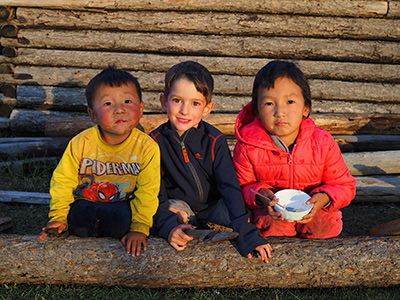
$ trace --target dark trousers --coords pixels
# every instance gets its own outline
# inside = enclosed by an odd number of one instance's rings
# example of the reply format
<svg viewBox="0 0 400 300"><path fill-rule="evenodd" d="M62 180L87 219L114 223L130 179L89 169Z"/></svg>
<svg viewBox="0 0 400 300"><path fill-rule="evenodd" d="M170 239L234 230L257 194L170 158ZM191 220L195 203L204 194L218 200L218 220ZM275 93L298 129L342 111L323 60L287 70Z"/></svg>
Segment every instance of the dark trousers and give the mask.
<svg viewBox="0 0 400 300"><path fill-rule="evenodd" d="M81 237L105 237L122 238L129 231L131 222L131 210L129 201L122 201L110 203L91 202L91 201L80 199L72 203L68 216L68 221L69 233Z"/></svg>

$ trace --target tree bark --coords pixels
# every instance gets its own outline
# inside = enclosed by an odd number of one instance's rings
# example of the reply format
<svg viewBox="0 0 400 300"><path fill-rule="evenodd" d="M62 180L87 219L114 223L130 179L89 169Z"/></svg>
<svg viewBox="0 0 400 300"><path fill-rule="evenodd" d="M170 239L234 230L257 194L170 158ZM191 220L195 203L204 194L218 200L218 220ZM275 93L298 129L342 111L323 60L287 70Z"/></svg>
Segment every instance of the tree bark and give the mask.
<svg viewBox="0 0 400 300"><path fill-rule="evenodd" d="M4 283L63 284L97 285L154 288L209 288L308 288L364 286L373 287L386 287L400 284L400 239L396 237L351 237L322 240L304 240L293 238L269 238L274 251L269 264L262 263L259 258L248 259L241 256L229 242L210 244L192 241L183 252L177 252L162 239L152 237L148 241L148 249L139 258L127 255L121 241L104 238L48 237L45 241L40 241L37 236L0 235L0 281Z"/></svg>
<svg viewBox="0 0 400 300"><path fill-rule="evenodd" d="M81 50L111 50L139 52L161 52L167 54L176 54L218 56L223 56L281 58L295 57L301 59L340 60L364 62L391 63L400 63L400 44L396 42L382 41L369 41L288 37L261 37L206 35L123 32L84 30L75 31L63 30L28 29L21 29L18 33L18 39L5 38L1 37L0 42L4 47L35 48L59 48Z"/></svg>
<svg viewBox="0 0 400 300"><path fill-rule="evenodd" d="M174 10L191 11L195 10L204 11L221 11L244 12L277 13L295 14L308 15L348 16L357 17L372 17L377 16L382 17L389 13L389 4L385 1L369 1L357 0L353 1L341 0L316 0L312 1L306 0L295 1L287 0L272 0L268 1L252 0L233 0L221 2L217 2L210 0L204 0L186 1L183 3L179 1L169 1L159 0L151 1L130 0L126 1L120 0L109 0L97 1L81 0L77 1L73 0L62 0L55 2L51 0L43 0L39 3L33 0L3 0L1 5L13 6L47 7L69 9L97 8L120 9L130 9L134 7L139 10ZM390 1L391 5L394 2Z"/></svg>
<svg viewBox="0 0 400 300"><path fill-rule="evenodd" d="M289 18L285 15L275 15L242 13L208 12L144 11L98 11L85 11L51 10L40 8L26 8L22 7L17 10L18 26L22 28L37 27L67 28L76 30L87 29L156 32L211 34L240 35L271 36L284 36L365 39L395 40L400 38L400 20L394 19L351 18L329 17L321 17L293 15Z"/></svg>
<svg viewBox="0 0 400 300"><path fill-rule="evenodd" d="M191 56L182 55L182 56L136 53L89 51L48 49L20 48L17 57L11 58L0 56L0 63L12 63L16 65L26 65L43 66L48 65L56 67L70 67L100 69L106 68L109 64L113 64L122 69L136 71L159 72L165 73L171 66L182 61L191 60L197 61L207 67L210 72L214 74L221 74L247 76L255 76L258 70L273 59L267 58L225 57ZM382 64L377 68L376 64L344 62L324 61L296 60L296 64L300 67L308 79L324 79L365 82L385 82L400 83L400 69L398 65Z"/></svg>

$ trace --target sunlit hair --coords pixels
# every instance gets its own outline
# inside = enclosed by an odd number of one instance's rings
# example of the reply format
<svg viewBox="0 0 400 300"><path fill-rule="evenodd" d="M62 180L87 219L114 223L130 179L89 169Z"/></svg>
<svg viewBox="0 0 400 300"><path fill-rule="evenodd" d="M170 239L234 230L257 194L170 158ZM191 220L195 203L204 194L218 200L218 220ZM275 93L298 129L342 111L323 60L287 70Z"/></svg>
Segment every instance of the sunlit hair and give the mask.
<svg viewBox="0 0 400 300"><path fill-rule="evenodd" d="M140 102L142 102L142 93L140 85L136 77L129 73L129 72L118 69L113 66L109 66L94 77L90 81L85 90L85 94L87 102L88 108L93 108L93 98L99 86L104 85L112 87L119 87L126 84L131 83L135 85L137 93L139 97Z"/></svg>
<svg viewBox="0 0 400 300"><path fill-rule="evenodd" d="M289 78L301 88L302 94L305 102L305 106L309 108L311 113L311 93L308 81L304 74L294 63L287 61L282 61L276 60L270 62L260 69L257 74L254 81L252 93L252 108L253 114L258 115L258 94L259 88L263 88L267 89L274 88L274 86L276 79L283 77Z"/></svg>
<svg viewBox="0 0 400 300"><path fill-rule="evenodd" d="M177 79L185 78L190 81L195 85L197 91L199 92L206 98L207 104L211 102L211 98L214 86L214 81L210 72L202 65L196 62L192 61L185 61L172 66L167 72L165 77L164 96L168 97L172 86Z"/></svg>

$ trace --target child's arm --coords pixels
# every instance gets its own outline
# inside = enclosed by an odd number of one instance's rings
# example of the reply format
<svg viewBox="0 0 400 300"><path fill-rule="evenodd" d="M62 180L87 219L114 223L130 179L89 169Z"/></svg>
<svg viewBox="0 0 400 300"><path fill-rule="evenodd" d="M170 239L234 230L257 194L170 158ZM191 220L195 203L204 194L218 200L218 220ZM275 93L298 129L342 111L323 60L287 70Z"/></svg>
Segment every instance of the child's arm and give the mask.
<svg viewBox="0 0 400 300"><path fill-rule="evenodd" d="M70 208L70 204L74 201L73 190L78 186L79 169L80 159L73 154L76 153L73 139L68 145L58 165L53 173L50 184L50 192L51 198L49 216L49 223L58 222L65 224L68 228L67 218Z"/></svg>
<svg viewBox="0 0 400 300"><path fill-rule="evenodd" d="M351 176L348 168L344 160L337 142L336 142L331 135L327 144L328 150L325 159L324 171L321 180L321 185L313 190L309 193L313 200L309 200L318 202L317 209L319 205L322 207L328 204L328 207L322 209L332 209L336 210L344 207L350 204L351 200L354 198L356 189L356 182L355 177ZM317 195L317 193L322 193L322 195ZM315 195L317 199L314 198Z"/></svg>
<svg viewBox="0 0 400 300"><path fill-rule="evenodd" d="M264 206L256 201L256 195L250 191L252 189L258 192L263 189L265 190L269 190L273 187L266 183L259 182L257 177L255 173L254 167L252 163L247 155L247 146L239 142L237 142L234 149L233 158L233 162L240 185L242 189L243 196L246 203L249 208L261 208Z"/></svg>
<svg viewBox="0 0 400 300"><path fill-rule="evenodd" d="M147 247L146 235L147 237L153 222L153 217L157 210L158 204L158 195L160 187L160 152L157 144L150 140L151 144L145 148L146 154L145 152L140 171L137 177L135 195L134 199L131 200L130 205L132 213L132 219L129 233L123 237L122 241L127 248L127 252L130 253L134 256L140 255L140 249L142 245L146 251Z"/></svg>

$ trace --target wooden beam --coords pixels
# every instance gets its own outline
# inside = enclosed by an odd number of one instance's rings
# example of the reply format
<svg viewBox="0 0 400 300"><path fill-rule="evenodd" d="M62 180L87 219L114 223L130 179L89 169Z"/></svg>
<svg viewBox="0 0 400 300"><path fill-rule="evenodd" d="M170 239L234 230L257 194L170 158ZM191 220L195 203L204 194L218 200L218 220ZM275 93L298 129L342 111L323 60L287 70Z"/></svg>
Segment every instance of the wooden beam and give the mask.
<svg viewBox="0 0 400 300"><path fill-rule="evenodd" d="M0 157L5 158L9 158L18 156L23 155L24 157L41 156L46 156L59 155L63 153L69 141L69 138L61 137L42 137L38 138L29 138L25 140L19 139L15 141L12 139L8 140L8 138L0 138Z"/></svg>
<svg viewBox="0 0 400 300"><path fill-rule="evenodd" d="M20 7L17 15L19 22L17 26L24 28L35 27L67 28L76 30L89 29L132 31L209 34L242 35L269 36L291 36L337 38L364 39L395 40L400 39L400 19L351 18L306 16L296 15L287 16L279 14L273 15L261 14L214 12L211 14L207 12L151 11L75 11Z"/></svg>
<svg viewBox="0 0 400 300"><path fill-rule="evenodd" d="M142 253L140 257L130 257L119 240L107 238L49 237L44 241L40 241L37 236L4 235L0 235L0 281L4 283L61 284L99 285L150 288L242 288L246 289L259 288L319 288L361 286L368 287L385 287L398 285L400 281L400 239L393 237L350 237L321 240L311 240L292 238L269 238L274 251L269 264L262 263L259 258L248 259L241 256L229 242L209 244L201 242L192 241L184 251L178 252L168 245L165 240L158 238L148 238L148 250Z"/></svg>
<svg viewBox="0 0 400 300"><path fill-rule="evenodd" d="M343 153L344 159L352 175L375 175L396 174L400 174L400 150L395 150L391 151L358 152L350 153Z"/></svg>
<svg viewBox="0 0 400 300"><path fill-rule="evenodd" d="M216 56L253 57L264 57L308 59L331 60L388 63L400 63L400 44L396 42L382 41L365 41L292 37L263 37L207 35L128 32L81 30L57 30L35 29L21 29L18 33L18 39L7 38L1 37L0 42L4 47L31 48L45 48L85 50L100 50L128 52L161 52L167 54L176 54Z"/></svg>
<svg viewBox="0 0 400 300"><path fill-rule="evenodd" d="M47 136L69 136L74 135L93 124L86 113L47 111L41 111L21 109L14 109L10 116L11 124L11 128L16 133L32 134L38 136L42 136L46 133ZM327 130L333 135L372 134L377 134L396 135L400 134L400 114L318 114L314 114L310 117L315 121L318 126ZM234 124L237 116L236 114L212 113L205 120L217 127L226 135L234 135ZM166 114L147 114L140 120L145 132L149 132L167 120Z"/></svg>
<svg viewBox="0 0 400 300"><path fill-rule="evenodd" d="M91 51L25 48L18 49L18 56L11 58L0 56L0 63L12 63L16 65L50 66L57 67L70 67L96 69L101 69L106 68L110 63L122 69L134 71L157 72L161 72L165 73L171 66L182 61L191 60L197 61L205 66L214 74L221 74L247 76L254 76L265 65L273 58L221 57L174 55L163 55L155 54ZM394 64L379 64L378 68L376 64L327 61L297 60L295 62L302 70L309 79L323 79L366 82L385 82L400 83L400 68Z"/></svg>
<svg viewBox="0 0 400 300"><path fill-rule="evenodd" d="M21 108L48 110L71 111L86 111L86 101L83 88L68 87L42 86L20 85L17 88L17 99L13 99L14 106ZM351 101L321 99L312 99L312 107L313 113L380 113L384 114L389 113L396 113L400 111L400 101L387 103L377 102L369 102L367 106L362 100ZM215 104L213 112L229 112L236 113L240 111L251 99L250 95L230 95L214 94L212 98ZM144 105L144 112L161 113L161 107L159 102L161 91L156 92L148 92L144 90L142 94ZM142 81L143 77L138 80Z"/></svg>
<svg viewBox="0 0 400 300"><path fill-rule="evenodd" d="M311 79L309 82L313 99L354 101L389 102L400 103L400 84L387 84L367 82L352 82L329 80ZM92 78L102 70L98 69L64 68L56 67L16 66L13 74L0 74L0 80L4 83L11 85L31 85L71 87L85 87L90 80ZM254 76L214 75L214 93L226 95L241 95L250 96L254 80ZM164 85L164 79L165 73L161 72L147 72L137 71L132 74L139 78L143 90L162 92Z"/></svg>
<svg viewBox="0 0 400 300"><path fill-rule="evenodd" d="M365 17L386 16L389 10L388 3L380 0L370 1L357 0L353 1L341 0L299 0L295 1L287 0L271 0L267 1L251 0L232 0L221 2L217 2L210 0L191 0L183 2L168 0L143 1L139 0L104 0L100 1L80 0L60 0L56 2L49 0L43 0L39 3L33 0L3 0L1 5L11 6L50 7L56 8L73 9L94 8L117 9L130 9L133 7L139 10L174 10L191 11L195 10L204 11L222 11L245 12L278 13L309 15L316 15Z"/></svg>
<svg viewBox="0 0 400 300"><path fill-rule="evenodd" d="M49 193L26 192L16 191L4 191L0 190L0 202L11 203L16 203L37 204L49 204L51 198Z"/></svg>
<svg viewBox="0 0 400 300"><path fill-rule="evenodd" d="M355 200L354 198L353 202L371 202L380 203L388 202L395 203L400 203L400 176L355 176L357 183Z"/></svg>

